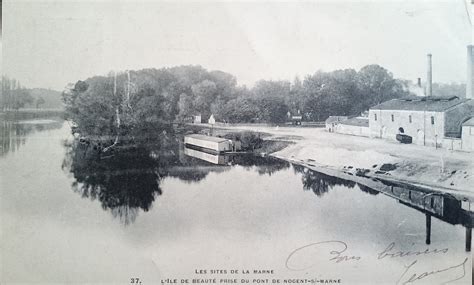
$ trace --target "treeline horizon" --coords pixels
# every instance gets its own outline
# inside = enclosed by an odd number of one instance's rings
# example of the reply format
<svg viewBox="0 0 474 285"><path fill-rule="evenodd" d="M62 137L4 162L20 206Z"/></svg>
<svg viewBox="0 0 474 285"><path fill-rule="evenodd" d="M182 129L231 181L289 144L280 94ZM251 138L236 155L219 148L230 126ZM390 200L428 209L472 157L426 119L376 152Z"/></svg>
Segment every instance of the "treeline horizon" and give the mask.
<svg viewBox="0 0 474 285"><path fill-rule="evenodd" d="M112 72L105 76L95 76L70 84L63 94L67 117L76 124L75 130L81 134L112 136L130 136L139 135L140 130L159 128L172 123L189 123L193 116L200 115L205 123L212 113L217 121L233 123L262 123L281 124L288 121L288 115L301 114L306 121L323 121L330 115L355 116L384 101L416 94L410 92L414 85L411 81L394 78L392 73L378 65L368 65L357 71L353 69L336 70L330 72L318 71L302 80L297 77L292 82L283 80L260 80L251 88L238 84L235 75L216 70L209 71L200 66L188 65L156 69L152 68L115 73ZM465 88L464 84L433 84L434 95L450 95L463 96Z"/></svg>
<svg viewBox="0 0 474 285"><path fill-rule="evenodd" d="M413 85L411 81L394 78L392 73L378 65L368 65L357 71L353 69L334 70L330 72L318 71L312 75L308 75L302 80L297 77L292 82L284 80L260 80L251 88L238 84L235 75L220 71L209 71L200 66L189 65L156 69L152 68L117 73L117 93L129 92L133 98L131 102L137 103L142 99L154 102L157 111L164 107L160 116L165 120L182 122L194 115L201 115L204 121L212 114L220 121L233 123L240 122L282 123L286 121L288 112L294 114L300 113L304 120L321 121L331 115L357 115L384 101L415 94L410 91ZM112 94L114 77L112 72L105 76L94 76L75 84L84 84L81 88L70 87L75 93L83 93L89 97L118 96ZM460 84L433 84L434 93L457 93L448 95L462 95L464 86ZM113 100L102 98L113 105L122 99ZM75 101L65 100L67 106L73 107ZM159 99L159 104L150 98ZM128 84L132 86L123 87Z"/></svg>
<svg viewBox="0 0 474 285"><path fill-rule="evenodd" d="M13 78L9 78L8 76L2 76L0 80L1 89L0 90L0 111L17 111L23 108L32 108L37 109L41 108L62 109L61 92L49 89L41 88L28 88L22 85L20 81Z"/></svg>
<svg viewBox="0 0 474 285"><path fill-rule="evenodd" d="M54 90L25 88L16 80L3 76L1 82L0 111L16 110L27 107L37 108L49 102L58 107L60 96L65 109L66 117L75 123L76 131L85 135L110 136L136 136L143 130L152 128L160 129L173 123L186 123L191 121L193 116L200 115L205 123L212 113L217 121L232 123L260 123L283 124L289 120L289 115L301 115L305 121L323 121L330 115L349 116L357 116L375 105L390 99L403 97L423 92L421 88L415 88L412 81L394 78L391 72L379 65L368 65L357 71L353 69L346 69L327 72L318 71L301 79L297 77L292 81L284 80L258 80L251 89L244 85L238 85L236 76L219 70L209 71L200 66L187 65L162 68L152 68L114 73L103 76L95 76L69 84L62 94ZM466 84L435 84L433 86L433 95L464 97Z"/></svg>
<svg viewBox="0 0 474 285"><path fill-rule="evenodd" d="M23 108L40 108L63 109L61 92L50 88L45 88L39 87L33 88L25 87L16 79L3 75L0 81L2 87L0 91L0 111L11 110L17 110ZM433 85L433 95L438 96L454 96L463 97L465 93L466 84L454 82L448 83L435 83ZM259 80L250 88L243 84L239 85L235 84L236 88L242 88L243 90L252 92L257 85L263 85L269 82L278 88L277 84L285 90L289 84L294 90L298 90L302 83L300 78L297 75L293 81L285 80ZM416 86L414 81L394 78L391 72L380 66L375 64L366 66L360 70L370 67L380 67L383 73L387 72L394 79L399 81L406 90L410 91L411 87ZM330 71L323 71L319 70L312 75L305 75L303 82L309 77L324 74L333 74L342 71L355 71L354 68L345 69ZM156 68L148 68L139 70L133 72L138 72L142 70L160 70L191 67L205 69L199 65L181 65L183 66ZM425 91L419 89L410 93L419 96ZM211 72L226 74L234 78L230 73L215 70ZM306 112L304 117L311 118L312 112ZM296 92L288 92L284 95L292 95ZM104 77L99 75L90 77L86 80L96 77ZM108 78L114 72L109 72ZM71 82L66 88L70 88ZM293 110L292 114L298 112ZM298 108L300 111L304 108ZM203 117L207 117L205 113Z"/></svg>
<svg viewBox="0 0 474 285"><path fill-rule="evenodd" d="M33 98L26 88L22 86L18 80L5 76L1 76L1 87L0 106L2 111L15 110L22 108L27 104L33 102Z"/></svg>

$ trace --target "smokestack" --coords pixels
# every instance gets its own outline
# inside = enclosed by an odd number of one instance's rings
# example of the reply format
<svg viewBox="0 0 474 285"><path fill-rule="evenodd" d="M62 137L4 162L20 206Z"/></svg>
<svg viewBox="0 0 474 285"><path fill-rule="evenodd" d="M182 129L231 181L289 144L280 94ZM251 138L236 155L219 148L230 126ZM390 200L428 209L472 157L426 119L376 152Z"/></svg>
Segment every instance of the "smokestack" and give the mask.
<svg viewBox="0 0 474 285"><path fill-rule="evenodd" d="M421 78L417 78L417 86L420 87L421 87Z"/></svg>
<svg viewBox="0 0 474 285"><path fill-rule="evenodd" d="M433 55L429 54L427 56L427 71L426 90L426 96L432 96L432 56Z"/></svg>
<svg viewBox="0 0 474 285"><path fill-rule="evenodd" d="M473 99L474 87L473 85L474 81L474 46L472 45L468 45L467 48L467 69L466 90L466 98L471 99Z"/></svg>

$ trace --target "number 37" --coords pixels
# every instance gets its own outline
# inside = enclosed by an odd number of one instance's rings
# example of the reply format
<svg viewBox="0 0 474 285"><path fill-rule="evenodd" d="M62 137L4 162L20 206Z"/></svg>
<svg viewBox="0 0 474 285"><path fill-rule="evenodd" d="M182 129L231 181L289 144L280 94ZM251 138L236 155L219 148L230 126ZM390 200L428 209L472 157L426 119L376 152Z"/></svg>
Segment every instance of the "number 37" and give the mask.
<svg viewBox="0 0 474 285"><path fill-rule="evenodd" d="M141 283L139 278L131 278L130 281L131 279L130 283L133 284L137 284Z"/></svg>

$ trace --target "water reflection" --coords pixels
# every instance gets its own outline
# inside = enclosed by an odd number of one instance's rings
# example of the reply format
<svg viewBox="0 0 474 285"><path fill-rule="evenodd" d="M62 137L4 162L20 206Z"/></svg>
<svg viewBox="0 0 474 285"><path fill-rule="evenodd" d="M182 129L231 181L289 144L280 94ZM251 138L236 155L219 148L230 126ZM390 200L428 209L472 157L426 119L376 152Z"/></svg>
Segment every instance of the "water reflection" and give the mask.
<svg viewBox="0 0 474 285"><path fill-rule="evenodd" d="M140 210L148 211L157 197L163 193L159 185L165 177L172 177L191 183L199 182L212 172L221 172L229 170L232 165L240 165L245 169L254 168L261 175L271 175L276 172L289 167L289 163L281 160L269 157L260 157L252 155L235 155L231 156L213 155L190 149L185 148L182 143L182 137L174 136L168 134L152 144L143 145L119 149L105 155L98 150L87 144L77 140L65 144L67 152L62 164L63 170L71 173L75 180L72 184L72 190L85 198L99 201L103 209L109 211L123 223L127 225L135 221Z"/></svg>
<svg viewBox="0 0 474 285"><path fill-rule="evenodd" d="M298 165L293 165L294 171L302 174L302 179L303 189L312 191L316 196L321 197L336 185L341 185L345 186L349 188L353 188L357 184L352 181L342 179L324 174L319 172L313 171L305 167Z"/></svg>
<svg viewBox="0 0 474 285"><path fill-rule="evenodd" d="M474 224L474 209L471 209L472 200L467 199L460 199L446 193L442 193L422 191L415 188L402 187L395 185L388 185L380 191L393 199L397 199L400 203L417 210L425 215L426 219L426 235L425 244L431 244L431 218L435 217L447 223L454 225L461 225L466 228L465 250L469 252L471 251L471 240L472 228Z"/></svg>
<svg viewBox="0 0 474 285"><path fill-rule="evenodd" d="M230 164L232 157L231 155L226 155L210 153L190 148L186 147L185 146L184 151L184 152L187 156L194 157L207 162L218 165L226 165Z"/></svg>
<svg viewBox="0 0 474 285"><path fill-rule="evenodd" d="M161 195L162 191L159 184L161 178L159 174L155 169L155 164L153 159L142 149L135 149L124 152L118 152L111 156L105 157L100 157L95 150L76 143L68 146L68 153L63 164L63 169L67 167L73 175L75 179L72 185L72 190L85 198L89 198L92 200L99 200L104 210L110 210L113 215L121 219L124 224L128 224L136 219L139 209L146 211L150 209L155 197Z"/></svg>
<svg viewBox="0 0 474 285"><path fill-rule="evenodd" d="M396 200L401 204L416 210L425 215L426 221L426 229L425 242L427 245L431 244L431 219L434 217L444 222L454 225L460 225L466 228L465 241L465 251L471 252L472 227L474 226L474 208L472 208L473 200L467 197L459 198L447 193L442 193L414 187L415 186L402 185L374 180L367 180L371 187L363 184L327 175L307 168L299 165L293 165L295 172L302 174L302 183L305 190L312 190L319 198L330 191L336 185L344 186L348 188L353 188L356 184L361 191L374 195L381 193Z"/></svg>
<svg viewBox="0 0 474 285"><path fill-rule="evenodd" d="M62 122L53 118L54 119L32 120L9 120L0 118L0 156L3 156L10 152L15 152L22 146L26 143L27 136L32 134L36 132L48 130L58 129L62 126Z"/></svg>
<svg viewBox="0 0 474 285"><path fill-rule="evenodd" d="M186 156L198 159L198 160L208 162L212 164L219 165L225 165L229 166L234 165L238 165L248 169L249 168L256 167L256 171L260 174L266 174L271 175L274 173L289 167L289 163L279 159L273 157L265 156L261 156L247 153L235 154L220 154L210 153L205 151L192 148L185 146L183 149Z"/></svg>

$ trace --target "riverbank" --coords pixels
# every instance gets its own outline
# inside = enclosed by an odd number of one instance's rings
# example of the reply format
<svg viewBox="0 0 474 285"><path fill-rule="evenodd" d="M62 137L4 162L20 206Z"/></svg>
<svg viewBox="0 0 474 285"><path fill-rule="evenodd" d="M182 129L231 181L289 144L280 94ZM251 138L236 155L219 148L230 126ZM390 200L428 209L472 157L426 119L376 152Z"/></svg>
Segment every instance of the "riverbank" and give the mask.
<svg viewBox="0 0 474 285"><path fill-rule="evenodd" d="M415 145L408 145L384 140L330 133L322 128L281 127L244 125L234 126L229 125L214 127L235 130L247 130L271 134L264 139L287 141L293 142L283 149L272 154L277 157L296 163L308 166L315 165L319 170L328 169L336 173L345 174L352 176L382 179L435 189L445 192L474 195L474 155L470 153L453 151Z"/></svg>

